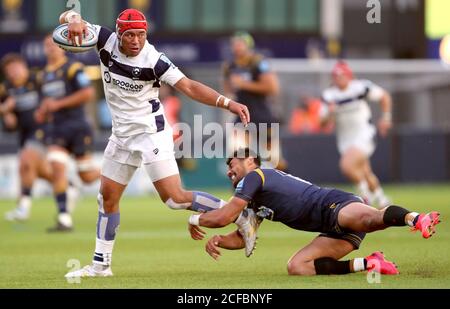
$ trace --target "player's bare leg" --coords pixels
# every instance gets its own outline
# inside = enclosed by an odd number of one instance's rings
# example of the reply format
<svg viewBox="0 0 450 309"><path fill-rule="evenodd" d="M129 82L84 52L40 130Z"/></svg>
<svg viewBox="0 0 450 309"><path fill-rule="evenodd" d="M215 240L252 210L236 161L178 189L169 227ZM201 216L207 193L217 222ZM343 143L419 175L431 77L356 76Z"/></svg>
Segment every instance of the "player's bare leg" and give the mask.
<svg viewBox="0 0 450 309"><path fill-rule="evenodd" d="M101 181L100 192L97 199L99 209L97 225L96 242L93 260L92 264L86 266L80 270L69 272L66 276L67 278L78 277L105 277L113 275L111 268L112 255L115 239L120 223L120 208L119 206L120 200L127 185L126 184L122 184L102 175L100 179Z"/></svg>
<svg viewBox="0 0 450 309"><path fill-rule="evenodd" d="M371 192L373 197L373 201L371 202L371 206L374 206L380 209L390 206L391 202L384 192L377 177L373 172L370 163L370 162L367 158L364 163L363 168L364 173L369 189Z"/></svg>
<svg viewBox="0 0 450 309"><path fill-rule="evenodd" d="M365 177L364 168L365 162L368 160L366 155L361 151L355 147L351 147L340 157L340 168L343 174L356 186L358 190L360 195L370 204L372 201L372 194L369 188L369 185Z"/></svg>
<svg viewBox="0 0 450 309"><path fill-rule="evenodd" d="M78 157L76 159L78 171L78 174L81 180L86 184L90 184L94 182L99 179L101 175L100 170L100 169L95 166L93 162L93 158L91 154L87 155L86 155Z"/></svg>
<svg viewBox="0 0 450 309"><path fill-rule="evenodd" d="M38 171L42 160L42 156L37 150L32 148L27 147L22 150L20 154L19 165L19 172L21 185L21 189L20 196L18 200L16 208L10 211L5 214L5 219L9 221L20 220L18 221L23 221L29 219L32 203L32 186L39 174Z"/></svg>
<svg viewBox="0 0 450 309"><path fill-rule="evenodd" d="M400 226L408 226L415 230L420 230L424 238L429 238L434 234L436 225L440 222L439 217L439 213L433 211L427 214L418 214L420 213L410 211L402 207L393 205L380 210L371 207L362 203L352 203L341 209L338 215L338 225L345 230L349 230L357 232L372 232L390 227Z"/></svg>
<svg viewBox="0 0 450 309"><path fill-rule="evenodd" d="M49 149L48 159L50 162L53 174L52 181L54 196L58 209L58 213L56 225L48 229L48 232L71 231L73 228L73 222L67 206L67 193L68 183L66 167L70 159L69 154L66 149L58 146L50 146Z"/></svg>
<svg viewBox="0 0 450 309"><path fill-rule="evenodd" d="M289 275L301 275L305 276L320 275L340 275L364 271L375 271L383 274L394 275L399 273L395 264L385 259L384 255L380 252L376 252L364 258L361 257L343 261L338 261L354 250L356 249L351 243L345 240L326 237L317 237L308 245L297 252L288 262L288 271Z"/></svg>
<svg viewBox="0 0 450 309"><path fill-rule="evenodd" d="M338 263L345 263L337 261L354 250L354 248L352 244L345 240L325 237L318 237L305 247L301 249L290 258L287 265L288 275L297 275L310 276L319 274L315 266L315 261L321 258L329 258L333 259ZM350 264L348 260L347 265L343 266L350 271Z"/></svg>

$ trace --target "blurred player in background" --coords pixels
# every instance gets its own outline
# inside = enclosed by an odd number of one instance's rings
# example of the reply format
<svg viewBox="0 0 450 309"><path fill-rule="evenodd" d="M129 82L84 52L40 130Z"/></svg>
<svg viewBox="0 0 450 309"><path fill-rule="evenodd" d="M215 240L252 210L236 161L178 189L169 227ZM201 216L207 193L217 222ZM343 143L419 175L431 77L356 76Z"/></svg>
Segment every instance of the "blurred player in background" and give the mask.
<svg viewBox="0 0 450 309"><path fill-rule="evenodd" d="M65 277L112 276L111 265L113 247L120 220L120 212L119 203L123 193L137 168L143 164L162 201L171 209L189 209L201 212L209 211L221 207L225 202L207 193L187 191L183 189L174 153L173 132L164 114L164 109L159 100L159 89L162 82L169 84L192 99L211 106L222 107L239 116L245 124L251 119L246 107L221 95L209 87L188 78L163 54L159 53L147 40L148 23L144 14L134 9L128 9L119 14L116 24L116 33L104 27L94 25L98 35L97 49L99 56L106 99L112 114L113 124L112 134L104 154L98 203L99 208L95 251L92 264L80 270L68 273ZM69 10L60 16L60 23L69 23L69 36L75 46L77 40L81 39L87 27L78 13ZM253 246L256 239L255 228L248 223L248 219L243 213L236 221L245 238L250 240L249 246Z"/></svg>
<svg viewBox="0 0 450 309"><path fill-rule="evenodd" d="M47 60L47 65L43 71L42 84L42 92L43 100L35 115L37 120L41 122L47 121L51 124L52 136L52 141L50 142L48 158L51 163L53 171L52 183L55 197L58 207L57 225L48 231L70 231L74 227L67 201L68 182L67 177L67 166L71 154L75 157L78 173L83 183L89 184L100 178L99 169L95 166L92 155L93 139L93 131L85 115L84 105L94 98L94 90L88 78L83 70L83 65L67 58L64 51L57 46L50 35L44 39L44 49Z"/></svg>
<svg viewBox="0 0 450 309"><path fill-rule="evenodd" d="M324 111L323 115L326 121L335 121L336 125L337 142L338 150L341 156L340 167L343 173L358 189L361 196L370 204L382 208L390 205L390 199L385 195L378 179L371 169L370 158L375 149L375 143L376 127L371 124L372 116L368 101L379 101L382 113L378 126L379 134L385 138L392 126L392 100L388 92L369 81L355 79L349 66L344 62L340 61L335 66L332 72L333 86L323 92Z"/></svg>
<svg viewBox="0 0 450 309"><path fill-rule="evenodd" d="M420 214L398 206L392 206L379 210L362 203L362 199L352 194L335 189L319 187L304 180L277 170L268 168L261 168L261 158L246 148L242 155L237 153L227 160L228 169L227 174L236 190L234 195L226 205L217 210L198 215L192 215L189 219L190 224L212 228L223 227L231 223L237 215L247 207L258 214L259 218L280 222L294 229L322 233L316 238L290 258L287 266L289 275L317 275L344 274L368 270L393 275L400 273L395 264L386 260L381 252L375 252L366 257L343 261L338 261L353 251L358 249L366 234L396 226L409 226L414 230L421 231L423 238L429 238L435 231L435 227L439 222L439 213L435 212ZM220 255L218 248L233 249L245 248L240 233L233 232L227 235L213 237L206 243L206 251L216 260ZM198 240L203 239L205 232L198 228L190 230L192 238Z"/></svg>
<svg viewBox="0 0 450 309"><path fill-rule="evenodd" d="M257 138L259 142L259 124L268 124L267 145L272 157L270 161L278 163L277 169L287 169L286 161L282 158L281 149L277 149L275 145L271 145L271 139L278 138L275 136L271 137L271 124L277 122L269 105L269 97L276 96L279 92L279 83L277 75L271 70L268 62L262 55L255 52L254 47L255 43L253 38L248 32L237 32L231 39L231 46L233 57L231 61L223 63L223 87L225 94L236 99L237 101L242 102L247 106L252 117L252 121L257 127ZM242 132L238 132L236 139L230 143L233 151L240 148L249 146L249 137ZM239 119L235 118L235 124Z"/></svg>
<svg viewBox="0 0 450 309"><path fill-rule="evenodd" d="M20 152L19 156L20 194L16 208L10 211L5 214L5 219L9 221L17 220L21 221L29 219L32 203L32 186L37 178L41 178L51 182L52 177L52 173L50 165L46 159L46 147L45 143L49 136L49 131L45 124L38 124L34 119L34 112L38 109L40 102L40 86L36 74L30 72L26 62L20 54L7 54L2 58L0 66L3 73L6 79L5 83L0 85L0 116L2 116L5 127L10 130L18 130Z"/></svg>

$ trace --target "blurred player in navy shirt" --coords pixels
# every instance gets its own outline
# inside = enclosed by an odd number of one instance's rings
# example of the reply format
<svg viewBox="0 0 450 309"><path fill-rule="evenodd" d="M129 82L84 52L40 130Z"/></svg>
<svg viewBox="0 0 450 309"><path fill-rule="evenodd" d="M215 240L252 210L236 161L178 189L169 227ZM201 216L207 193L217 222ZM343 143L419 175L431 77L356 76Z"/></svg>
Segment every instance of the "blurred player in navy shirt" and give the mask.
<svg viewBox="0 0 450 309"><path fill-rule="evenodd" d="M59 211L56 226L48 231L67 231L72 229L73 225L67 204L67 190L68 186L66 166L72 154L76 161L78 174L83 182L87 184L91 183L98 179L100 175L99 169L94 164L92 155L93 141L93 132L85 114L84 105L94 98L94 91L89 79L84 72L82 63L67 59L64 51L57 46L50 35L44 39L44 49L47 59L47 65L44 70L42 80L42 94L44 98L40 107L36 113L36 118L40 121L50 121L52 128L52 140L49 149L49 157L53 170L53 188Z"/></svg>
<svg viewBox="0 0 450 309"><path fill-rule="evenodd" d="M0 114L3 118L3 122L6 129L18 131L18 143L20 148L19 161L19 169L21 188L20 196L16 208L10 211L5 214L5 219L9 221L23 221L29 219L32 203L31 197L33 183L38 177L51 181L51 169L49 164L46 160L46 147L45 142L49 138L48 131L45 124L38 124L34 119L34 112L38 109L40 102L39 85L38 76L30 71L25 60L18 54L11 54L4 55L1 61L1 69L6 79L4 83L0 85Z"/></svg>

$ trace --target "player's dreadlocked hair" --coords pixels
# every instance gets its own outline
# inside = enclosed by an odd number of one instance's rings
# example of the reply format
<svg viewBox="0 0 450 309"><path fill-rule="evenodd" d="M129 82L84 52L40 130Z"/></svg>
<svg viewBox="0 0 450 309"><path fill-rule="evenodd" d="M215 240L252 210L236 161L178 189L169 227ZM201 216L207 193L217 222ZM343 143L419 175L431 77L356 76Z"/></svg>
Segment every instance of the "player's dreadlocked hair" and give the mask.
<svg viewBox="0 0 450 309"><path fill-rule="evenodd" d="M254 163L259 167L261 166L261 159L259 155L254 151L247 147L248 148L242 148L235 151L234 152L232 156L232 157L227 158L226 164L229 165L232 159L234 158L243 159L251 157L254 159Z"/></svg>

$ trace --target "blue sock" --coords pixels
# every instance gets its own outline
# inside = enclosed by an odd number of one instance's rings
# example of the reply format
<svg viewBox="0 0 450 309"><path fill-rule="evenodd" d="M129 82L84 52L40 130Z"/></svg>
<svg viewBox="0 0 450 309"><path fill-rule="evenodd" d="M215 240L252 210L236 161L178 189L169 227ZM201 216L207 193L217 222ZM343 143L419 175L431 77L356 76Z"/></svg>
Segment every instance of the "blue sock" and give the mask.
<svg viewBox="0 0 450 309"><path fill-rule="evenodd" d="M214 210L219 208L226 203L210 194L203 192L194 191L193 194L193 201L191 207L192 211L202 212L206 212Z"/></svg>
<svg viewBox="0 0 450 309"><path fill-rule="evenodd" d="M117 229L118 229L120 222L120 213L105 214L99 211L99 215L97 225L97 238L103 240L110 241L115 239Z"/></svg>
<svg viewBox="0 0 450 309"><path fill-rule="evenodd" d="M59 213L66 213L67 211L67 196L66 192L64 192L56 195L55 197L57 204Z"/></svg>

